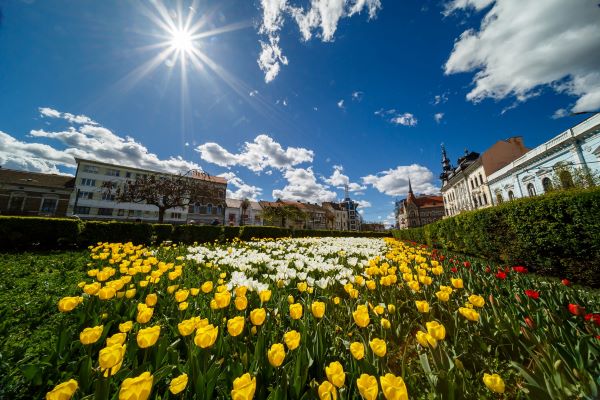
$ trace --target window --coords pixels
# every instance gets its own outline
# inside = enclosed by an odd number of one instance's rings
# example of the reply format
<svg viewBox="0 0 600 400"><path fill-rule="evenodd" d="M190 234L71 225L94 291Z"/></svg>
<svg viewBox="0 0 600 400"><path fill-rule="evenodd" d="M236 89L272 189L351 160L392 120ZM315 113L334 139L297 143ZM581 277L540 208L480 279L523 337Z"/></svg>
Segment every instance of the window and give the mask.
<svg viewBox="0 0 600 400"><path fill-rule="evenodd" d="M120 170L116 169L107 169L105 175L109 176L113 176L117 177L120 176Z"/></svg>
<svg viewBox="0 0 600 400"><path fill-rule="evenodd" d="M99 208L98 211L98 215L105 216L112 216L113 214L113 209L111 208Z"/></svg>
<svg viewBox="0 0 600 400"><path fill-rule="evenodd" d="M514 195L511 189L510 191L509 189L508 194L509 200L512 200L510 201L514 200Z"/></svg>
<svg viewBox="0 0 600 400"><path fill-rule="evenodd" d="M102 200L109 201L115 201L115 195L110 193L103 192L102 195Z"/></svg>
<svg viewBox="0 0 600 400"><path fill-rule="evenodd" d="M128 210L128 217L132 217L134 216L134 212L136 211L133 210Z"/></svg>
<svg viewBox="0 0 600 400"><path fill-rule="evenodd" d="M181 219L181 213L173 212L171 212L171 219Z"/></svg>
<svg viewBox="0 0 600 400"><path fill-rule="evenodd" d="M95 179L83 178L81 180L81 184L84 186L94 186L96 185L96 181Z"/></svg>
<svg viewBox="0 0 600 400"><path fill-rule="evenodd" d="M127 178L131 178L132 174L130 171L128 171L125 173L125 177Z"/></svg>
<svg viewBox="0 0 600 400"><path fill-rule="evenodd" d="M483 195L483 200L485 205L486 205L488 204L487 199L487 197L485 193Z"/></svg>
<svg viewBox="0 0 600 400"><path fill-rule="evenodd" d="M44 198L42 202L41 209L39 210L43 213L54 214L56 210L58 202L58 199L54 198Z"/></svg>
<svg viewBox="0 0 600 400"><path fill-rule="evenodd" d="M574 185L571 173L568 171L564 170L559 172L559 177L562 187L565 189L573 188L575 186Z"/></svg>
<svg viewBox="0 0 600 400"><path fill-rule="evenodd" d="M218 215L222 215L222 208L220 204L217 208L217 213Z"/></svg>
<svg viewBox="0 0 600 400"><path fill-rule="evenodd" d="M24 193L13 193L10 198L8 210L11 212L21 212L23 209L24 204L25 200L26 197Z"/></svg>
<svg viewBox="0 0 600 400"><path fill-rule="evenodd" d="M476 197L473 197L474 203L476 208L477 206L478 208L478 201Z"/></svg>
<svg viewBox="0 0 600 400"><path fill-rule="evenodd" d="M532 197L536 195L535 188L532 182L527 185L527 190L530 197Z"/></svg>
<svg viewBox="0 0 600 400"><path fill-rule="evenodd" d="M206 207L206 213L208 214L212 214L212 204L208 204Z"/></svg>
<svg viewBox="0 0 600 400"><path fill-rule="evenodd" d="M141 217L142 215L142 211L140 210L136 210L135 212L135 216L137 217Z"/></svg>
<svg viewBox="0 0 600 400"><path fill-rule="evenodd" d="M123 209L119 209L117 213L117 216L124 216L125 212L125 210Z"/></svg>
<svg viewBox="0 0 600 400"><path fill-rule="evenodd" d="M542 179L542 185L545 193L546 193L552 190L553 188L550 178L546 177Z"/></svg>
<svg viewBox="0 0 600 400"><path fill-rule="evenodd" d="M78 206L74 208L74 214L77 215L86 215L90 214L90 207L86 207Z"/></svg>
<svg viewBox="0 0 600 400"><path fill-rule="evenodd" d="M479 175L479 184L482 185L483 183L482 175L480 173Z"/></svg>
<svg viewBox="0 0 600 400"><path fill-rule="evenodd" d="M82 171L88 173L94 173L94 174L98 173L98 167L90 165L84 165Z"/></svg>
<svg viewBox="0 0 600 400"><path fill-rule="evenodd" d="M228 220L232 222L235 221L235 215L234 213L230 213L228 217Z"/></svg>
<svg viewBox="0 0 600 400"><path fill-rule="evenodd" d="M78 191L78 198L81 199L93 199L93 192L83 191Z"/></svg>

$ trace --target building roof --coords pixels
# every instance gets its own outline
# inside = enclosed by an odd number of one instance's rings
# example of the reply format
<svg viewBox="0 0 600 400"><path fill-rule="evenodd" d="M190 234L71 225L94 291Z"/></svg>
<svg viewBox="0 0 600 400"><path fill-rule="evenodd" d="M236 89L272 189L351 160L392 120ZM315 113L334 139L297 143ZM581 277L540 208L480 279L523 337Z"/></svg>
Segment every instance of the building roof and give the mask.
<svg viewBox="0 0 600 400"><path fill-rule="evenodd" d="M27 186L44 187L60 189L72 189L74 186L75 178L71 176L60 175L56 174L48 174L33 172L15 170L0 168L0 184L7 184L20 185Z"/></svg>
<svg viewBox="0 0 600 400"><path fill-rule="evenodd" d="M226 206L230 208L241 208L241 206L242 200L238 199L228 198L226 198ZM250 203L249 208L252 209L257 210L261 210L262 208L258 202L250 200L249 203Z"/></svg>
<svg viewBox="0 0 600 400"><path fill-rule="evenodd" d="M138 167L126 165L116 164L93 160L75 157L75 161L79 164L83 162L91 163L101 165L108 167L116 167L129 169L135 171L156 173L157 174L164 174L177 176L177 174L164 171L160 171L149 169L145 169ZM198 171L192 170L192 175L189 176L192 178L226 185L228 181L226 178L218 176L214 176L204 173Z"/></svg>
<svg viewBox="0 0 600 400"><path fill-rule="evenodd" d="M444 207L443 201L443 197L434 195L420 195L422 196L417 196L413 198L410 202L414 203L417 207L421 208L436 207ZM409 199L402 199L401 203L409 204Z"/></svg>

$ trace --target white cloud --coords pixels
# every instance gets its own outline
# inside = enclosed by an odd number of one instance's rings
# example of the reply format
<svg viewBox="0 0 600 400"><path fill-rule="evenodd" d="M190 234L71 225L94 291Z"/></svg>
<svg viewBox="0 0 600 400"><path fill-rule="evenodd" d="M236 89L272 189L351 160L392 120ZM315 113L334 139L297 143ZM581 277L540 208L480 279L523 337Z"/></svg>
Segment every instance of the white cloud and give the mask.
<svg viewBox="0 0 600 400"><path fill-rule="evenodd" d="M260 93L259 92L258 90L253 90L249 92L249 96L252 97L256 96Z"/></svg>
<svg viewBox="0 0 600 400"><path fill-rule="evenodd" d="M325 201L334 201L336 198L336 193L327 189L328 187L317 182L315 175L311 167L305 168L291 168L285 171L284 176L287 181L287 185L282 189L273 190L272 194L273 198L278 198L287 200L291 200L321 203Z"/></svg>
<svg viewBox="0 0 600 400"><path fill-rule="evenodd" d="M395 214L392 210L392 212L388 214L382 222L383 222L385 226L389 227L390 226L395 226L396 222Z"/></svg>
<svg viewBox="0 0 600 400"><path fill-rule="evenodd" d="M342 99L338 101L337 104L338 108L342 109L346 108L344 106L344 100Z"/></svg>
<svg viewBox="0 0 600 400"><path fill-rule="evenodd" d="M371 207L372 205L369 201L363 200L353 200L360 205L359 206L359 207L364 209L365 208Z"/></svg>
<svg viewBox="0 0 600 400"><path fill-rule="evenodd" d="M343 167L339 165L333 165L334 170L332 174L329 178L325 178L322 180L326 183L339 189L343 189L345 185L349 185L348 186L349 191L354 192L366 189L366 186L361 185L357 183L351 182L348 176L342 173L343 171Z"/></svg>
<svg viewBox="0 0 600 400"><path fill-rule="evenodd" d="M446 4L443 14L447 16L458 10L465 9L474 9L475 11L479 11L487 7L495 1L493 0L452 0Z"/></svg>
<svg viewBox="0 0 600 400"><path fill-rule="evenodd" d="M444 113L436 113L435 115L434 113L434 118L436 122L436 123L440 124L444 116Z"/></svg>
<svg viewBox="0 0 600 400"><path fill-rule="evenodd" d="M566 109L562 108L558 108L554 113L552 117L553 119L557 119L565 117L569 115L569 113Z"/></svg>
<svg viewBox="0 0 600 400"><path fill-rule="evenodd" d="M448 14L467 7L479 10L493 4L483 19L479 30L468 29L457 39L445 67L445 74L475 71L474 86L467 96L468 100L477 102L486 98L499 99L514 97L520 102L538 94L541 87L546 86L557 92L579 97L571 111L592 111L600 108L600 26L600 10L596 0L586 0L574 1L554 0L524 2L520 0L489 0L485 1L465 0L455 0L447 6Z"/></svg>
<svg viewBox="0 0 600 400"><path fill-rule="evenodd" d="M436 105L446 103L448 100L448 93L446 92L439 95L435 95L434 97L433 104Z"/></svg>
<svg viewBox="0 0 600 400"><path fill-rule="evenodd" d="M360 102L362 99L364 95L364 92L360 91L356 91L352 93L352 100L355 101Z"/></svg>
<svg viewBox="0 0 600 400"><path fill-rule="evenodd" d="M304 162L312 162L314 156L314 152L305 148L289 147L285 149L277 142L267 135L261 134L256 137L253 142L246 142L240 152L236 154L231 153L218 144L213 142L206 143L201 145L196 148L202 159L209 162L220 166L227 167L238 165L243 166L255 172L260 172L267 168L272 168L283 170L297 165Z"/></svg>
<svg viewBox="0 0 600 400"><path fill-rule="evenodd" d="M279 36L287 15L293 18L298 26L303 40L308 41L313 37L313 31L320 28L321 32L317 35L322 41L327 42L333 41L339 21L344 18L359 14L364 10L368 10L368 19L370 20L376 17L377 12L381 7L381 0L311 0L310 9L289 5L287 0L260 0L260 6L263 15L259 33L266 36L267 41L260 40L261 52L258 61L259 66L265 74L265 79L267 83L273 80L279 73L282 65L287 65L288 61L279 46Z"/></svg>
<svg viewBox="0 0 600 400"><path fill-rule="evenodd" d="M198 164L187 161L180 157L171 157L167 159L160 159L156 154L151 152L142 144L130 137L122 137L94 122L88 117L83 115L75 115L46 108L40 108L41 116L55 118L61 118L76 126L70 126L66 129L57 131L40 129L30 131L30 138L43 138L57 143L52 145L33 142L30 143L18 140L6 133L0 131L0 163L6 167L45 172L58 172L60 167L72 168L76 166L75 157L94 160L121 165L125 165L152 170L176 173L186 171L190 169L202 169ZM92 121L90 125L84 121Z"/></svg>
<svg viewBox="0 0 600 400"><path fill-rule="evenodd" d="M256 186L250 185L245 183L241 178L237 177L235 173L231 172L226 172L218 175L227 179L228 181L227 198L240 199L240 200L245 198L256 201L262 194L262 189ZM231 190L231 186L235 187L238 190Z"/></svg>
<svg viewBox="0 0 600 400"><path fill-rule="evenodd" d="M414 194L420 193L429 194L438 193L439 189L433 183L434 178L433 174L427 167L416 164L408 166L399 166L395 168L380 172L374 175L368 175L362 178L363 183L372 186L380 192L392 196L405 196L408 192L408 179L410 178Z"/></svg>
<svg viewBox="0 0 600 400"><path fill-rule="evenodd" d="M390 122L391 122L397 125L412 126L416 126L418 121L417 120L412 113L405 113L403 114L397 115L391 118Z"/></svg>

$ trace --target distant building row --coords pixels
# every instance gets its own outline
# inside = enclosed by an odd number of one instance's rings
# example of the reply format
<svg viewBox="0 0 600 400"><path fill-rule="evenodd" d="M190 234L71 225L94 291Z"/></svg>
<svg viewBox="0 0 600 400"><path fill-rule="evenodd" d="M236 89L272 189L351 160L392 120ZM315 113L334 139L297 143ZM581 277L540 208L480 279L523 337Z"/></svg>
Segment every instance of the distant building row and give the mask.
<svg viewBox="0 0 600 400"><path fill-rule="evenodd" d="M158 218L157 207L146 203L118 202L110 190L106 189L106 182L119 184L151 175L165 176L169 174L77 158L77 169L75 177L12 170L0 168L0 215L53 216L76 216L82 219L156 222ZM249 225L270 225L306 229L361 230L361 220L358 210L358 204L347 197L341 203L329 202L321 205L299 202L278 200L274 202L242 200L226 198L227 181L223 178L192 172L191 176L182 179L201 179L217 195L209 202L195 202L187 206L168 209L164 217L164 223L221 224L232 226Z"/></svg>

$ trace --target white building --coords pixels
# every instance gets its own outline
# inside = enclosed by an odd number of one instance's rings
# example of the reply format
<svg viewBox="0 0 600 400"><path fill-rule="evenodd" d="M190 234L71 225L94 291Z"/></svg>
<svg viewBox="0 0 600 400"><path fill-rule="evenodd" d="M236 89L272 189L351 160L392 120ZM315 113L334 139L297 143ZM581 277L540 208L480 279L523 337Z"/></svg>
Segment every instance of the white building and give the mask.
<svg viewBox="0 0 600 400"><path fill-rule="evenodd" d="M247 208L243 211L243 200L228 198L226 200L225 221L225 225L231 226L252 225L263 225L261 213L262 208L258 202L249 200Z"/></svg>
<svg viewBox="0 0 600 400"><path fill-rule="evenodd" d="M488 177L489 185L495 205L516 198L529 197L544 193L552 189L558 179L561 186L567 188L573 185L573 175L564 167L569 168L586 170L594 174L600 173L600 114L599 112L581 123L565 131L548 141L531 150Z"/></svg>
<svg viewBox="0 0 600 400"><path fill-rule="evenodd" d="M158 210L156 206L143 203L121 203L116 201L114 194L110 194L103 186L105 182L122 183L128 180L135 180L138 176L159 175L171 175L166 173L76 158L77 168L75 179L75 189L70 197L67 215L76 215L83 219L110 220L122 220L152 222L158 222ZM163 223L185 224L190 216L188 207L179 207L166 210ZM205 217L203 222L210 223L217 215L221 224L223 219L224 208L223 204L219 215L212 213L212 204L210 216L206 212L192 215L197 218ZM222 186L223 203L226 189L226 179L212 176L207 179L214 180L216 185ZM201 177L193 177L189 179L204 179Z"/></svg>

